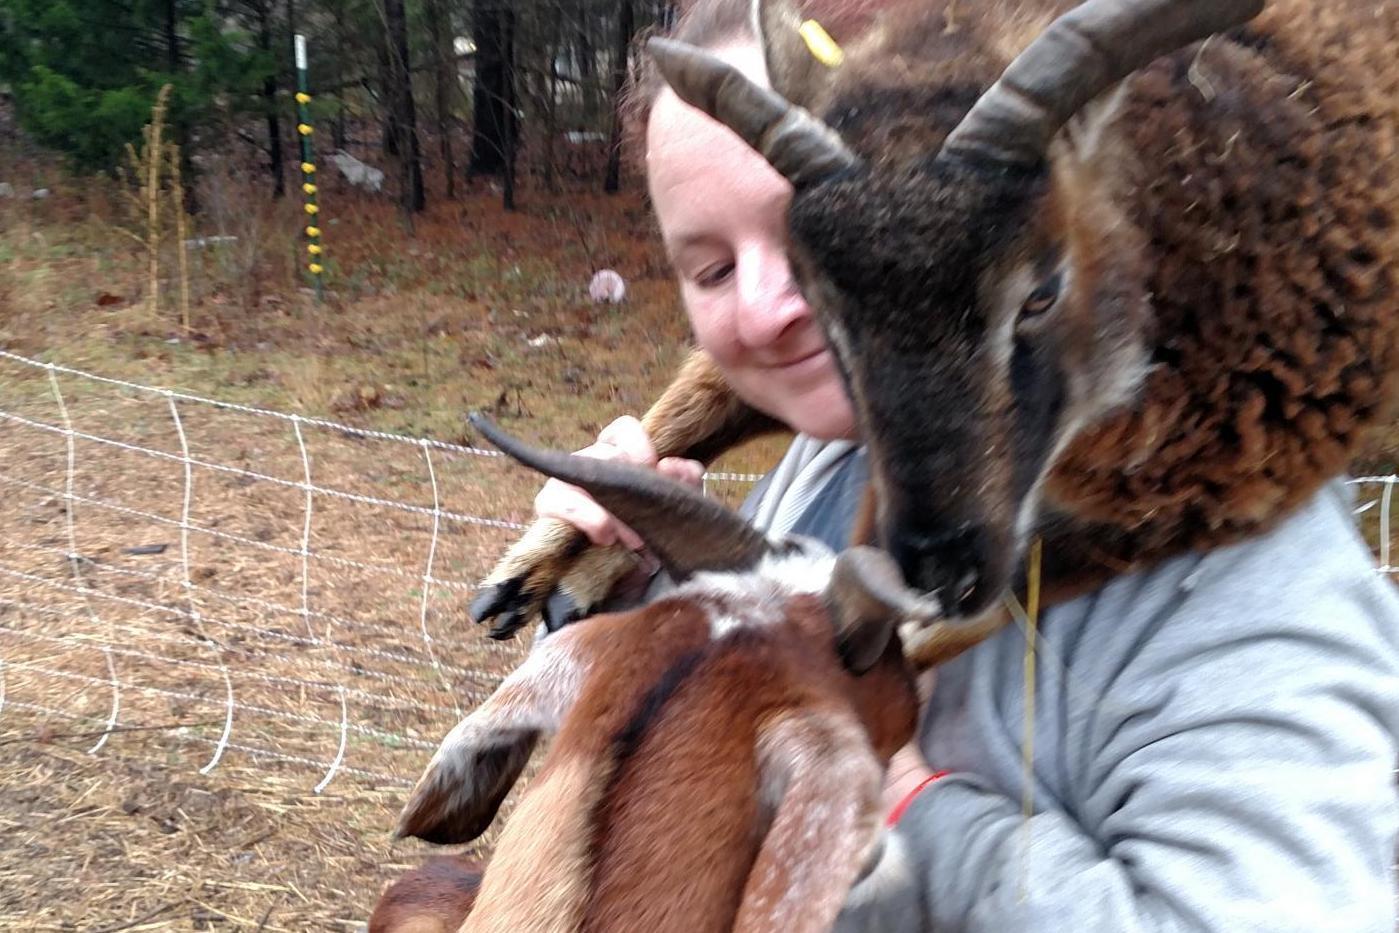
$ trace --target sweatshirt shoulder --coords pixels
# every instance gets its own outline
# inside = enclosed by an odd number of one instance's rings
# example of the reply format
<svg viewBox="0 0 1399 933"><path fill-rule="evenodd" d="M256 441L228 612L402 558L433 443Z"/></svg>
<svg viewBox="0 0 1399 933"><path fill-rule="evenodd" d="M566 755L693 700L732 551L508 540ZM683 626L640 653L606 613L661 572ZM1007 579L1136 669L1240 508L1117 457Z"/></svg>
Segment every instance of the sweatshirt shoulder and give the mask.
<svg viewBox="0 0 1399 933"><path fill-rule="evenodd" d="M1355 524L1351 498L1340 482L1329 485L1268 533L1235 545L1173 559L1148 570L1118 578L1091 595L1049 610L1042 631L1071 668L1080 686L1108 694L1141 693L1159 699L1161 691L1211 694L1208 703L1232 695L1232 688L1273 691L1320 684L1399 682L1399 589L1381 572ZM998 660L1007 665L1014 660L1008 653Z"/></svg>

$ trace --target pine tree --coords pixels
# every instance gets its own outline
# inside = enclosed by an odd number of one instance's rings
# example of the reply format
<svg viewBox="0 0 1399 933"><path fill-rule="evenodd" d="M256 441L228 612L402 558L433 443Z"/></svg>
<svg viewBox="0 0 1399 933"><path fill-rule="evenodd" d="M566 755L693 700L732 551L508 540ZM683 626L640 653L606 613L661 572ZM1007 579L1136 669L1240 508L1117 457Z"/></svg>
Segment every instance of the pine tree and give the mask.
<svg viewBox="0 0 1399 933"><path fill-rule="evenodd" d="M160 87L173 84L169 118L173 134L188 152L193 127L204 126L216 104L238 108L251 104L272 64L270 56L255 49L245 34L226 28L228 16L201 0L0 0L0 80L11 88L20 125L39 142L65 155L81 171L110 170L119 164L124 145L138 140Z"/></svg>

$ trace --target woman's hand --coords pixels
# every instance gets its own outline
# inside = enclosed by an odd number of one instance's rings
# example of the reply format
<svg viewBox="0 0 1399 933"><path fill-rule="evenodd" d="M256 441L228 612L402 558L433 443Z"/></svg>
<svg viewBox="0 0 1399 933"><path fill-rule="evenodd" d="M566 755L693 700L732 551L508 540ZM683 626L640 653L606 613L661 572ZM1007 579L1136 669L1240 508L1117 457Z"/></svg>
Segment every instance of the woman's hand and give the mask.
<svg viewBox="0 0 1399 933"><path fill-rule="evenodd" d="M620 542L632 550L641 550L645 545L634 531L616 519L580 488L552 479L541 488L534 501L536 516L552 518L569 523L585 534L594 545L605 546ZM603 429L594 444L575 453L604 460L619 460L650 467L673 479L696 486L701 484L705 466L697 461L677 457L657 458L652 442L639 420L631 416L622 416Z"/></svg>

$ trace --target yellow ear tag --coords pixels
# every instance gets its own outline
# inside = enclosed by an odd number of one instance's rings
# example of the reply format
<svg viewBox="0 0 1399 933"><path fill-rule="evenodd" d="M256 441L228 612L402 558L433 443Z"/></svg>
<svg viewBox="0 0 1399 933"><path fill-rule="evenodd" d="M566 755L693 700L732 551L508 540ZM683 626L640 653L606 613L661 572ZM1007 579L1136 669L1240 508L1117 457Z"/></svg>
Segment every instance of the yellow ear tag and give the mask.
<svg viewBox="0 0 1399 933"><path fill-rule="evenodd" d="M799 33L813 56L824 65L834 68L842 64L844 57L843 50L817 21L809 19L800 24Z"/></svg>

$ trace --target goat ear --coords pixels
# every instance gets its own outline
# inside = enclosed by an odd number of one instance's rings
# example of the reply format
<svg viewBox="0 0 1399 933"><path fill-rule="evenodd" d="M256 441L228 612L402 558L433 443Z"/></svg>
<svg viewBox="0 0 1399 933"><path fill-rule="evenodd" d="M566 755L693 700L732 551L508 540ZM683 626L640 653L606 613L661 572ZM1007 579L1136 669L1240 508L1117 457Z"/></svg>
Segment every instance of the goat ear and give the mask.
<svg viewBox="0 0 1399 933"><path fill-rule="evenodd" d="M586 678L582 640L589 629L573 626L540 641L522 664L503 681L495 693L448 734L410 795L394 835L398 838L410 836L441 844L467 842L481 835L489 827L506 795L517 781L540 737L553 736L566 713L574 704Z"/></svg>
<svg viewBox="0 0 1399 933"><path fill-rule="evenodd" d="M801 33L803 18L790 0L752 0L752 28L763 50L770 84L775 91L791 102L810 109L833 72L833 66L821 62L808 46Z"/></svg>
<svg viewBox="0 0 1399 933"><path fill-rule="evenodd" d="M483 834L493 821L502 802L522 772L540 736L539 731L519 729L490 729L468 717L453 730L413 790L400 818L395 834L397 838L411 836L438 844L469 842Z"/></svg>
<svg viewBox="0 0 1399 933"><path fill-rule="evenodd" d="M846 715L808 710L767 721L758 738L759 785L773 808L772 820L747 879L739 913L732 928L736 931L831 930L851 888L874 848L879 829L879 794L884 772L861 726Z"/></svg>
<svg viewBox="0 0 1399 933"><path fill-rule="evenodd" d="M869 670L883 654L895 631L906 623L925 625L942 616L941 606L936 598L909 588L905 583L895 561L886 553L873 547L859 546L848 549L837 557L825 596L837 637L837 647L847 667L857 675Z"/></svg>

